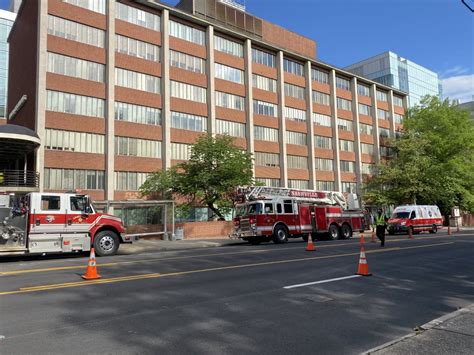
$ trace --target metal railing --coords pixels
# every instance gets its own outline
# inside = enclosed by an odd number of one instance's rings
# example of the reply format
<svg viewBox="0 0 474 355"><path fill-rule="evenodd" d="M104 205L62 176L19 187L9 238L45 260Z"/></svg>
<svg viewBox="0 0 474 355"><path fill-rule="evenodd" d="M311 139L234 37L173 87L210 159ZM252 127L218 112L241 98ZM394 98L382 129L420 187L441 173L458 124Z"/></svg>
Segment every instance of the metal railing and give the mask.
<svg viewBox="0 0 474 355"><path fill-rule="evenodd" d="M34 171L14 170L0 170L0 187L39 187L39 174Z"/></svg>

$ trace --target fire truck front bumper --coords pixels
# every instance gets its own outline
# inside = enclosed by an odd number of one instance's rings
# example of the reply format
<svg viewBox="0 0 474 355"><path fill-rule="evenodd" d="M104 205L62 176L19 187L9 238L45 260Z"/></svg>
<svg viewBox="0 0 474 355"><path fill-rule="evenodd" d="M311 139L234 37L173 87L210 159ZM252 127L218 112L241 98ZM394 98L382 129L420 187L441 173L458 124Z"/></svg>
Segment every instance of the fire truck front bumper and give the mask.
<svg viewBox="0 0 474 355"><path fill-rule="evenodd" d="M247 238L257 236L261 236L262 234L262 232L258 230L256 229L258 228L252 228L250 229L242 230L238 229L233 232L229 237L231 239L236 239Z"/></svg>

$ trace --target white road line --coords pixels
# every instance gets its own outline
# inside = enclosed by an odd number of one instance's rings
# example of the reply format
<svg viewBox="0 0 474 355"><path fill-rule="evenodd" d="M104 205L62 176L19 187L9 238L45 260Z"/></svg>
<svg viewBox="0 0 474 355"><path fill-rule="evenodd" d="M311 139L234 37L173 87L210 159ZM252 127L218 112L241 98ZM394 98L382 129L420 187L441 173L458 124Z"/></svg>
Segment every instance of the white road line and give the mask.
<svg viewBox="0 0 474 355"><path fill-rule="evenodd" d="M308 286L318 284L327 283L337 281L354 278L361 277L361 275L352 275L350 276L342 277L324 280L307 283L294 285L286 286L282 288L286 289L290 289L295 288Z"/></svg>

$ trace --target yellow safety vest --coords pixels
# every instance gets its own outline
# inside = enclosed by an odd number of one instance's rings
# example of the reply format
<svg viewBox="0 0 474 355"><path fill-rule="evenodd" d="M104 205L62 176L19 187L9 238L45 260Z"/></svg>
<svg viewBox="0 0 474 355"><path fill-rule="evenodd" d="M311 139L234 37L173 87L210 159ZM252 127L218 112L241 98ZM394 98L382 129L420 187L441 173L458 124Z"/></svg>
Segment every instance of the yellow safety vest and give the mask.
<svg viewBox="0 0 474 355"><path fill-rule="evenodd" d="M382 214L376 217L376 225L385 225L385 216Z"/></svg>

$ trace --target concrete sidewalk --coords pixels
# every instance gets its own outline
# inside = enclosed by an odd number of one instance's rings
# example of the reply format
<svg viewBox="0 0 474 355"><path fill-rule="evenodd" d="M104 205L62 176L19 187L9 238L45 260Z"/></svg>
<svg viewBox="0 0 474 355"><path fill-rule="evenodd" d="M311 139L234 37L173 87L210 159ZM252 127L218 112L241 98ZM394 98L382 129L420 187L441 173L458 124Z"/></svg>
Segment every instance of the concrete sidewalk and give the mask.
<svg viewBox="0 0 474 355"><path fill-rule="evenodd" d="M365 352L364 354L398 354L402 355L411 354L431 354L474 354L474 304L463 308L432 321L420 327L413 333Z"/></svg>
<svg viewBox="0 0 474 355"><path fill-rule="evenodd" d="M122 244L119 249L118 255L137 254L146 252L149 253L163 251L171 251L186 250L202 248L207 248L228 246L235 245L247 245L247 242L240 240L232 240L228 238L226 239L211 239L189 240L166 241L160 240L140 240L131 244Z"/></svg>

